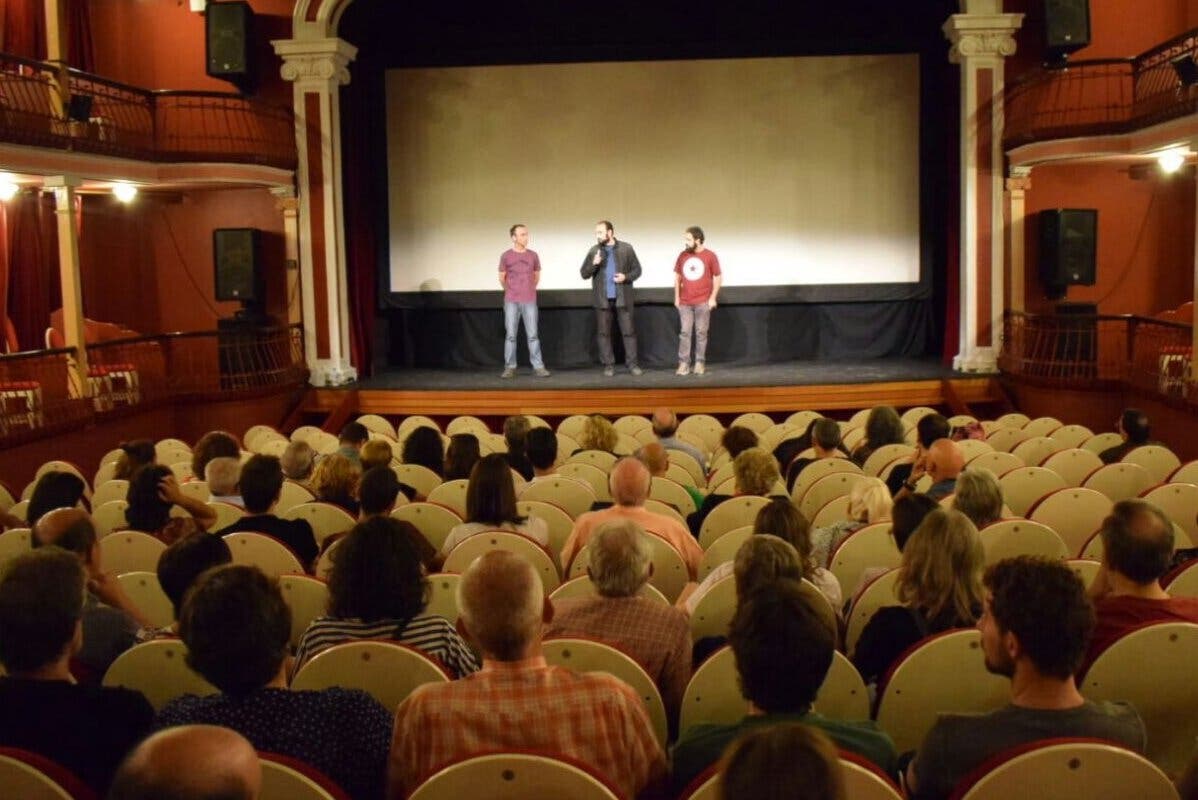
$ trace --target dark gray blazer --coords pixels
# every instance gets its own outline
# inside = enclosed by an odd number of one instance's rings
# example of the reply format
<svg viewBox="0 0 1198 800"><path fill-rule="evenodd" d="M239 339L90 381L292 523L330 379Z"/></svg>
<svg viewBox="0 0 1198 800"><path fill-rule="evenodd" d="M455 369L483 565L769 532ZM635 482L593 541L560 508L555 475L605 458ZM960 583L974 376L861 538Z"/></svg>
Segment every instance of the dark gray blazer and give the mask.
<svg viewBox="0 0 1198 800"><path fill-rule="evenodd" d="M617 270L627 276L623 284L616 284L616 306L633 310L633 282L641 276L642 269L632 246L624 241L616 240L614 248ZM601 246L597 244L589 249L580 269L581 277L592 281L594 307L598 309L607 307L604 272L605 260L597 265L593 264L594 256Z"/></svg>

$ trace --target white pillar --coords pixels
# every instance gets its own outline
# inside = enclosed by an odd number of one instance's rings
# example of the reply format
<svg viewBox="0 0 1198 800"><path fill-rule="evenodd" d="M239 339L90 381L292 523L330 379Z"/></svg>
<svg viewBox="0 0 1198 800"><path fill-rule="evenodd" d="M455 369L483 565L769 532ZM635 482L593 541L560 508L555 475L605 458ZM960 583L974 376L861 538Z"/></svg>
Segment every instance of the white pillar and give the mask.
<svg viewBox="0 0 1198 800"><path fill-rule="evenodd" d="M1026 249L1025 245L1026 193L1031 187L1031 167L1012 167L1006 182L1006 191L1008 215L1008 239L1007 244L1009 256L1011 289L1010 294L1010 307L1012 311L1025 311L1025 289Z"/></svg>
<svg viewBox="0 0 1198 800"><path fill-rule="evenodd" d="M288 325L303 322L300 286L299 253L299 203L294 189L290 187L270 189L275 199L276 209L282 214L285 255L285 289L287 301L286 321Z"/></svg>
<svg viewBox="0 0 1198 800"><path fill-rule="evenodd" d="M85 339L78 240L78 227L76 223L75 206L76 189L83 182L76 176L58 175L44 178L43 185L54 192L59 258L59 267L63 312L63 332L66 347L75 348L76 356L68 365L72 373L72 382L82 397L90 396L92 388L88 378L89 373L88 356Z"/></svg>
<svg viewBox="0 0 1198 800"><path fill-rule="evenodd" d="M953 361L954 369L971 372L996 370L1002 332L1004 243L1003 238L1003 155L1002 148L1003 116L1004 59L1016 51L1013 33L1022 25L1023 14L1001 14L1002 0L961 0L962 13L951 16L942 27L951 44L950 61L961 66L960 127L960 249L959 350Z"/></svg>

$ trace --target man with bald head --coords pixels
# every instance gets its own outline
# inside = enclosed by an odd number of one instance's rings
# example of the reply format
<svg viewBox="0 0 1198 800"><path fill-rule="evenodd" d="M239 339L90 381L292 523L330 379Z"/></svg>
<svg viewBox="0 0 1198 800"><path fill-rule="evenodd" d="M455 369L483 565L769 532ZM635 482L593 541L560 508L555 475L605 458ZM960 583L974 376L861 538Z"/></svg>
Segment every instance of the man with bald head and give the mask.
<svg viewBox="0 0 1198 800"><path fill-rule="evenodd" d="M617 461L609 475L609 486L614 503L611 507L582 514L576 521L571 532L562 549L561 560L563 570L568 570L571 562L581 549L587 546L594 531L601 524L609 521L628 520L635 522L648 533L662 538L675 548L687 566L690 577L694 581L703 556L703 550L685 526L675 519L649 511L645 506L651 484L651 475L646 465L636 458L626 457Z"/></svg>
<svg viewBox="0 0 1198 800"><path fill-rule="evenodd" d="M553 607L545 597L539 574L527 561L507 551L492 551L475 560L463 574L458 589L459 629L483 654L483 669L458 681L424 685L413 692L397 709L390 761L388 798L398 800L447 763L487 751L530 750L559 753L583 762L618 788L621 796L632 797L657 787L665 775L665 759L640 698L625 684L605 673L579 673L546 664L541 647L543 627L553 619Z"/></svg>
<svg viewBox="0 0 1198 800"><path fill-rule="evenodd" d="M86 592L82 617L83 642L81 648L72 661L72 670L79 680L97 683L116 657L137 642L139 631L153 627L145 615L138 609L116 578L115 574L104 571L96 531L90 515L78 508L59 508L46 513L35 524L32 533L33 548L54 545L74 554L86 570Z"/></svg>
<svg viewBox="0 0 1198 800"><path fill-rule="evenodd" d="M678 450L692 456L697 462L702 470L706 472L706 463L704 455L699 449L688 443L677 438L676 433L679 422L675 413L663 406L655 410L652 416L652 428L660 443L668 450Z"/></svg>
<svg viewBox="0 0 1198 800"><path fill-rule="evenodd" d="M122 764L114 780L107 800L256 800L261 787L262 773L257 753L248 740L229 728L210 725L187 725L165 729L148 738L137 747Z"/></svg>

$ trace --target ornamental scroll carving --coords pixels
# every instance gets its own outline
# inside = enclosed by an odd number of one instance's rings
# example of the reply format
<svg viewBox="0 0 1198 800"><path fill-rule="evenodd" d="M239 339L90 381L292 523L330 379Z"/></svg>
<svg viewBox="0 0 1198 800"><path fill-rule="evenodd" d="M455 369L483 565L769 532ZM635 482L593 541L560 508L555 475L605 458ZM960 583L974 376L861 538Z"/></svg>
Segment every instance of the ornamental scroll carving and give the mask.
<svg viewBox="0 0 1198 800"><path fill-rule="evenodd" d="M292 82L304 80L336 81L340 85L348 84L350 77L347 60L338 54L321 53L308 55L287 55L281 69L282 79Z"/></svg>
<svg viewBox="0 0 1198 800"><path fill-rule="evenodd" d="M1016 53L1016 41L1009 31L1003 31L991 31L962 33L954 44L952 50L954 55L958 57L997 56L1008 57Z"/></svg>
<svg viewBox="0 0 1198 800"><path fill-rule="evenodd" d="M951 16L945 23L942 30L951 43L949 61L958 64L967 59L978 58L1004 58L1013 55L1018 48L1013 33L1021 27L1023 14L999 14L993 15L960 14Z"/></svg>

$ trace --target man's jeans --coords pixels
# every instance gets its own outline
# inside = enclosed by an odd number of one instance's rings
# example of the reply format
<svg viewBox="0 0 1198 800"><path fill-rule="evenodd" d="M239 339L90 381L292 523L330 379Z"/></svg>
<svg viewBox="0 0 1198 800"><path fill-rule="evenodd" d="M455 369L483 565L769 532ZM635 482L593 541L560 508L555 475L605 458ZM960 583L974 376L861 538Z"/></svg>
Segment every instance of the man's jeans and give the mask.
<svg viewBox="0 0 1198 800"><path fill-rule="evenodd" d="M682 305L678 307L681 326L678 356L679 364L690 364L692 330L695 338L694 357L694 363L704 363L711 309L706 302L698 305Z"/></svg>
<svg viewBox="0 0 1198 800"><path fill-rule="evenodd" d="M505 334L504 363L506 369L515 369L517 360L517 338L520 320L522 317L527 338L531 364L534 369L543 369L544 365L538 335L538 308L535 302L528 303L504 302Z"/></svg>

